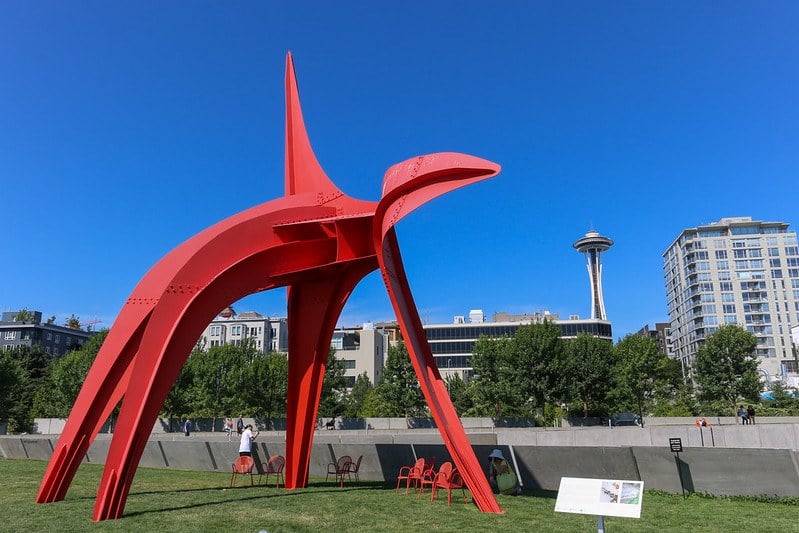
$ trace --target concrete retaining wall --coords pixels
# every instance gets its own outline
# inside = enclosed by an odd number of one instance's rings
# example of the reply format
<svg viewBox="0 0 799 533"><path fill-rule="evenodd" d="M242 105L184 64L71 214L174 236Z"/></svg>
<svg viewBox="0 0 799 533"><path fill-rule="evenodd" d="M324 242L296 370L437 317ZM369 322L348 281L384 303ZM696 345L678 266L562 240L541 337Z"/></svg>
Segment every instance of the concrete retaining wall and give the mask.
<svg viewBox="0 0 799 533"><path fill-rule="evenodd" d="M681 492L680 473L686 490L721 495L766 495L799 497L799 463L796 452L790 450L723 448L684 448L678 459L667 447L637 446L535 446L516 444L475 443L472 447L482 463L493 448L499 447L516 468L525 487L557 491L561 476L610 479L641 479L647 488L676 493ZM432 442L366 442L356 439L313 443L310 460L310 477L325 478L329 463L335 463L340 455L363 456L359 479L393 483L400 466L412 464L418 457L432 458L436 465L452 460L443 444ZM212 441L191 438L185 439L148 441L139 466L223 472L228 473L238 454L237 441ZM48 460L56 443L49 438L0 436L0 455L5 458ZM285 443L274 439L259 440L254 448L254 454L258 467L272 455L285 455ZM108 438L97 438L86 454L85 462L103 463L107 454L109 442Z"/></svg>

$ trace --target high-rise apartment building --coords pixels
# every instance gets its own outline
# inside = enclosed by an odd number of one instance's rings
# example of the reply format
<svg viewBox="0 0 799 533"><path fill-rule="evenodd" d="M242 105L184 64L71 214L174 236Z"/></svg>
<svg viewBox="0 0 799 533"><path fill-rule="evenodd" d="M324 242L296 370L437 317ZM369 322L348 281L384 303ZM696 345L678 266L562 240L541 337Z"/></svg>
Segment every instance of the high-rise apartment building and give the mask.
<svg viewBox="0 0 799 533"><path fill-rule="evenodd" d="M687 372L703 340L723 324L738 324L757 336L756 354L759 359L759 369L770 379L797 371L797 364L791 348L791 328L799 324L799 249L796 232L790 231L788 223L753 221L751 217L735 217L684 230L662 255L673 355L680 359Z"/></svg>

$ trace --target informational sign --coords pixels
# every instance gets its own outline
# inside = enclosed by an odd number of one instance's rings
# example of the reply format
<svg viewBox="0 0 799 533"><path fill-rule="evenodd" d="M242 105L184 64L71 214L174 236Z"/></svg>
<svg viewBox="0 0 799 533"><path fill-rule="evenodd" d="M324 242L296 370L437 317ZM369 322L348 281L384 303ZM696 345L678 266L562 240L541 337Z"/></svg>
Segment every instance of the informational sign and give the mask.
<svg viewBox="0 0 799 533"><path fill-rule="evenodd" d="M681 440L681 438L669 438L669 441L671 452L675 453L679 453L683 451Z"/></svg>
<svg viewBox="0 0 799 533"><path fill-rule="evenodd" d="M576 478L562 477L555 506L556 512L635 518L640 518L644 486L644 481L590 479L586 478Z"/></svg>

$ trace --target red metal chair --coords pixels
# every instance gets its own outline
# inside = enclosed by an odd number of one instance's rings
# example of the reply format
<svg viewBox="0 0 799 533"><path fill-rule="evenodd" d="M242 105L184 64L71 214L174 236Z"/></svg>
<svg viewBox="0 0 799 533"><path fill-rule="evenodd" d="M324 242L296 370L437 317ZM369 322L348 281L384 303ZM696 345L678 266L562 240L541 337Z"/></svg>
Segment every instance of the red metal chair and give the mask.
<svg viewBox="0 0 799 533"><path fill-rule="evenodd" d="M350 466L352 462L351 456L345 455L338 458L337 463L329 463L327 471L326 482L330 474L334 474L341 487L343 487L343 479L345 475L351 480L351 473Z"/></svg>
<svg viewBox="0 0 799 533"><path fill-rule="evenodd" d="M405 480L406 484L406 495L408 494L411 482L413 481L415 488L418 487L418 483L424 471L425 462L425 458L418 458L414 465L410 466L407 465L400 468L397 478L397 485L394 493L398 492L402 480Z"/></svg>
<svg viewBox="0 0 799 533"><path fill-rule="evenodd" d="M239 456L232 466L233 471L230 485L232 488L235 484L235 481L238 475L250 475L251 485L254 485L252 472L254 465L254 460L249 456Z"/></svg>
<svg viewBox="0 0 799 533"><path fill-rule="evenodd" d="M419 493L418 491L417 499L420 499L422 494L423 494L426 486L432 487L436 474L434 467L434 460L430 459L431 460L426 459L422 474L418 481Z"/></svg>
<svg viewBox="0 0 799 533"><path fill-rule="evenodd" d="M362 454L354 463L351 462L349 466L348 474L351 474L355 476L355 482L358 483L359 481L359 470L363 456Z"/></svg>
<svg viewBox="0 0 799 533"><path fill-rule="evenodd" d="M270 457L266 463L262 463L263 472L259 476L259 486L261 482L261 478L265 475L267 485L269 479L269 475L275 475L276 479L277 479L276 488L279 488L281 481L285 486L283 471L285 464L285 458L280 455L275 455Z"/></svg>
<svg viewBox="0 0 799 533"><path fill-rule="evenodd" d="M466 503L466 498L463 481L456 468L454 470L451 462L444 462L441 466L433 481L432 487L431 502L435 499L437 489L443 489L447 491L448 501L448 506L451 506L452 490L459 488L462 490L464 502Z"/></svg>

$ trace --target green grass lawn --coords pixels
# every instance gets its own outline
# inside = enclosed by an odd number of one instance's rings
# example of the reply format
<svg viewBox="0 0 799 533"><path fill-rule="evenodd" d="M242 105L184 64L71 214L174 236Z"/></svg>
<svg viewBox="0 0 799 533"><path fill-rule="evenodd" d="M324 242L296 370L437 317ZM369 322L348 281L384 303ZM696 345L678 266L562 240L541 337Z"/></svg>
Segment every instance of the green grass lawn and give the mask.
<svg viewBox="0 0 799 533"><path fill-rule="evenodd" d="M395 494L393 487L382 483L363 482L359 485L342 487L313 479L308 488L291 491L263 486L250 487L247 476L239 477L239 488L229 489L230 474L220 473L138 468L122 519L93 523L91 517L102 466L86 464L81 466L64 501L39 506L33 501L47 463L41 461L0 459L0 531L195 531L269 532L304 531L447 531L463 533L472 531L515 532L589 532L598 530L596 517L554 512L556 494L542 492L517 496L499 496L499 503L506 512L502 515L480 513L472 503L463 503L460 493L453 493L453 505L447 508L445 493L431 504L429 495L420 500L411 495ZM607 517L605 521L606 532L647 531L779 532L799 531L799 507L788 503L722 499L645 492L641 519Z"/></svg>

